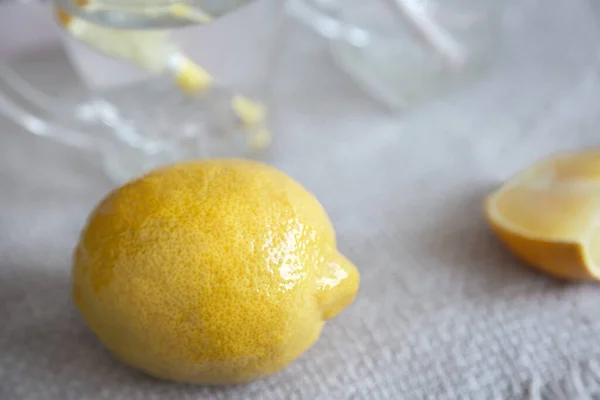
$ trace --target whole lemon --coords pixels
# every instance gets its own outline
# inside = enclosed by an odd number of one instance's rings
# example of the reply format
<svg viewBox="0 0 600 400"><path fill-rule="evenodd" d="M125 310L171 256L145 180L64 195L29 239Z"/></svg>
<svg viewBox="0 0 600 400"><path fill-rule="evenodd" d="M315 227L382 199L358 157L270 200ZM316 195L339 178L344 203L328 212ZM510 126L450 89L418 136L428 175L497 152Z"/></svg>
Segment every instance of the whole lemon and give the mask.
<svg viewBox="0 0 600 400"><path fill-rule="evenodd" d="M332 318L353 301L359 286L359 275L355 267L337 250L334 230L323 208L311 194L287 175L265 164L245 160L224 159L181 163L160 168L113 191L105 197L91 214L74 253L73 276L73 299L88 325L109 350L124 362L158 378L183 382L209 384L242 383L262 378L281 370L298 357L317 340L326 320Z"/></svg>

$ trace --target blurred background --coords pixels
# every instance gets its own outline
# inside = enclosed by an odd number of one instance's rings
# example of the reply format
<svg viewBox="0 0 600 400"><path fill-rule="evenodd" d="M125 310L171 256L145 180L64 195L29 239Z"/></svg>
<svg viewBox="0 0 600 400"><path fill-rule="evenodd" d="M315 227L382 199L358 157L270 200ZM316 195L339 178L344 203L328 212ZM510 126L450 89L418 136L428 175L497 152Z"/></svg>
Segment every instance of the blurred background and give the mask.
<svg viewBox="0 0 600 400"><path fill-rule="evenodd" d="M481 217L481 198L522 167L556 152L597 147L600 127L600 37L598 0L353 0L155 1L32 1L0 0L0 355L0 399L296 398L303 399L550 398L561 389L570 400L599 391L593 383L600 328L597 287L567 286L526 269L498 247ZM339 233L340 247L362 270L361 294L353 308L326 332L311 354L271 380L244 388L215 389L167 386L133 374L107 357L81 323L68 298L70 253L90 209L108 190L159 165L187 158L246 157L270 162L302 182L322 201Z"/></svg>
<svg viewBox="0 0 600 400"><path fill-rule="evenodd" d="M381 122L407 122L416 113L427 113L434 103L446 100L450 103L465 93L493 85L486 94L492 103L505 96L514 110L499 103L495 115L504 117L502 124L522 117L533 121L561 96L547 92L571 83L572 76L583 77L595 64L597 49L589 39L598 33L592 2L580 1L548 7L538 1L454 1L380 0L366 6L359 1L315 0L263 1L204 2L201 9L192 2L156 1L125 6L99 2L85 6L69 3L4 1L1 15L2 113L30 133L57 141L99 160L105 173L118 183L161 163L187 158L243 155L265 159L309 147L324 136L344 131L343 140L335 139L336 147L353 140L352 133L342 125L357 127L369 114ZM495 93L512 87L519 87L520 93ZM298 126L308 120L316 121L313 126ZM214 11L214 17L204 11L207 7ZM494 80L510 79L510 85Z"/></svg>

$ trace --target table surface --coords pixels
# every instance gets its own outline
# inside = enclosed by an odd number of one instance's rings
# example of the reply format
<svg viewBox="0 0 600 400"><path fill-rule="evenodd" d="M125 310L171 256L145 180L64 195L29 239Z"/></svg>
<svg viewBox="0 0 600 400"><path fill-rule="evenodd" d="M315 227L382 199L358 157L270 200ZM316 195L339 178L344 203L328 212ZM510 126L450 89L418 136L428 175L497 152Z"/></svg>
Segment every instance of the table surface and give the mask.
<svg viewBox="0 0 600 400"><path fill-rule="evenodd" d="M287 55L289 67L278 85L277 144L272 162L303 183L321 199L337 229L341 249L361 269L362 285L355 304L327 325L318 343L286 370L266 380L239 387L209 388L155 381L113 360L85 326L69 299L69 257L87 213L111 185L90 157L24 131L0 116L0 399L312 399L585 399L600 395L600 289L593 283L565 283L537 274L515 259L494 239L481 216L482 197L520 168L554 152L593 147L599 142L600 67L597 62L599 34L585 3L551 0L541 5L533 0L517 2L508 22L514 42L513 55L476 82L395 116L384 112L332 66L316 36L304 35Z"/></svg>

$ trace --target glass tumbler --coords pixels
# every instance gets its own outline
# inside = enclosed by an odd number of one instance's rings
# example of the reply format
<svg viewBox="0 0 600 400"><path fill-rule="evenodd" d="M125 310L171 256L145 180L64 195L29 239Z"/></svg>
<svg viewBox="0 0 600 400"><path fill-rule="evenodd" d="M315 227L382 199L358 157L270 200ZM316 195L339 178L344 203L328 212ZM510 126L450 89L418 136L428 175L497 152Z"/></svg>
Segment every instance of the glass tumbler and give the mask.
<svg viewBox="0 0 600 400"><path fill-rule="evenodd" d="M90 155L90 160L99 160L104 170L116 184L129 180L163 164L185 160L213 157L242 157L259 158L268 154L270 140L268 100L271 32L263 25L263 17L275 18L281 14L279 2L229 1L233 8L209 23L161 28L155 25L135 27L101 27L112 40L101 44L115 47L125 31L129 32L129 52L136 52L138 59L163 57L164 68L146 68L91 44L86 38L100 36L82 20L73 24L73 14L64 15L63 10L45 2L11 3L0 5L0 12L14 12L25 18L34 9L38 20L27 20L28 25L45 26L49 34L56 35L57 42L26 54L22 53L0 57L0 111L25 128L28 132L54 140ZM160 45L139 45L130 38L136 35L146 39L149 34L170 40ZM23 33L16 28L15 32L5 32L16 37ZM126 47L121 45L116 52Z"/></svg>
<svg viewBox="0 0 600 400"><path fill-rule="evenodd" d="M359 0L286 0L286 9L289 14L303 22L330 41L330 52L339 68L346 73L370 95L392 109L401 110L415 102L440 92L444 89L477 76L502 52L502 16L505 2L489 0L375 0L366 2Z"/></svg>

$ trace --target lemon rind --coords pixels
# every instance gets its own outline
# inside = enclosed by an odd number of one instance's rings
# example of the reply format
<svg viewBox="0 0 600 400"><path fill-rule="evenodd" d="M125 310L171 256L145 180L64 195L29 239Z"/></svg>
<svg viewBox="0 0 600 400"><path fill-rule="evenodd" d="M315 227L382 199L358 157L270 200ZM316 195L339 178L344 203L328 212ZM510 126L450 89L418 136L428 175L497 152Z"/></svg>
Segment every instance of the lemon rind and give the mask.
<svg viewBox="0 0 600 400"><path fill-rule="evenodd" d="M486 215L490 223L500 228L512 233L523 237L528 240L532 240L571 245L577 247L582 258L583 266L591 276L592 278L600 280L600 266L593 261L590 250L591 244L591 234L600 224L600 212L597 212L594 216L591 223L585 233L575 238L552 238L534 233L529 230L511 222L508 218L504 218L502 214L496 206L497 200L507 189L516 186L520 184L533 173L543 167L567 157L592 153L597 153L600 157L600 149L593 149L580 152L572 151L555 155L535 163L525 170L518 173L508 179L505 184L485 199L484 207ZM553 170L550 175L555 175Z"/></svg>

